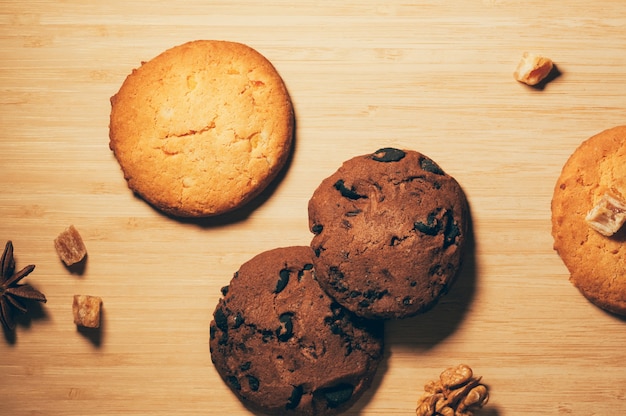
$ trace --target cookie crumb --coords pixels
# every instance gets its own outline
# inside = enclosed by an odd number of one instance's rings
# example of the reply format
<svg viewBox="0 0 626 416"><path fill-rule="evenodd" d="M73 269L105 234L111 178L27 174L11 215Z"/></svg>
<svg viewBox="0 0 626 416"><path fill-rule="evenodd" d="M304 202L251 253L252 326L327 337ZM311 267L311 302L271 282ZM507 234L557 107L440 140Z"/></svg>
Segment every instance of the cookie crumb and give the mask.
<svg viewBox="0 0 626 416"><path fill-rule="evenodd" d="M547 77L553 69L554 65L552 60L546 57L534 54L525 51L513 75L516 80L531 86L537 85Z"/></svg>
<svg viewBox="0 0 626 416"><path fill-rule="evenodd" d="M82 295L74 295L72 307L74 322L76 325L88 328L100 328L102 299L96 296Z"/></svg>
<svg viewBox="0 0 626 416"><path fill-rule="evenodd" d="M609 237L618 232L626 221L626 202L620 200L608 194L604 194L598 203L590 210L585 219L590 227L603 235Z"/></svg>
<svg viewBox="0 0 626 416"><path fill-rule="evenodd" d="M68 266L75 264L83 260L87 254L87 251L82 238L76 228L72 224L65 230L53 241L57 252L62 261Z"/></svg>

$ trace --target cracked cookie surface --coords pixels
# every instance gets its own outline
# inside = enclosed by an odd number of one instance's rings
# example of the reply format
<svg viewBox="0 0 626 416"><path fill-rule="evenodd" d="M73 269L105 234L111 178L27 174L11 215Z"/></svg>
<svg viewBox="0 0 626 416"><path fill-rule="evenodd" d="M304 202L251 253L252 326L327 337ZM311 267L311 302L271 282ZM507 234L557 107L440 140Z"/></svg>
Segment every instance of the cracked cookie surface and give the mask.
<svg viewBox="0 0 626 416"><path fill-rule="evenodd" d="M186 217L202 217L222 214L242 206L260 193L276 176L287 160L293 141L294 119L293 107L283 81L271 63L254 49L242 44L224 41L198 40L173 47L133 70L111 100L109 145L121 167L130 189L154 206L172 215Z"/></svg>
<svg viewBox="0 0 626 416"><path fill-rule="evenodd" d="M223 296L216 306L210 328L211 359L221 377L242 402L252 409L275 415L330 415L339 413L354 404L371 383L383 354L383 323L358 318L337 304L323 292L316 280L313 265L313 253L309 246L280 247L261 253L243 264L235 274L228 286L222 289Z"/></svg>
<svg viewBox="0 0 626 416"><path fill-rule="evenodd" d="M416 151L385 148L371 154L359 156L346 161L339 169L320 184L309 201L309 226L314 235L310 245L315 252L318 281L325 291L339 303L360 316L379 319L405 318L430 309L452 284L461 265L468 227L469 211L465 195L456 180L447 174L431 159Z"/></svg>
<svg viewBox="0 0 626 416"><path fill-rule="evenodd" d="M617 126L601 132L582 142L565 163L555 186L551 206L552 235L554 240L554 247L570 273L570 281L592 303L615 314L626 316L626 226L622 226L614 235L606 236L593 229L586 220L586 216L605 195L626 203L626 126Z"/></svg>

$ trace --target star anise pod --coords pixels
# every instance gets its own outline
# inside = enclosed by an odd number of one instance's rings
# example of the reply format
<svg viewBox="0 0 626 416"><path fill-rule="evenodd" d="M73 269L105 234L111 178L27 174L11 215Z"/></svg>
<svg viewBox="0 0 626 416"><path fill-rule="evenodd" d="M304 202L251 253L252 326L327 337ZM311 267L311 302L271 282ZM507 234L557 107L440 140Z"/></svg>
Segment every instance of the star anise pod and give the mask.
<svg viewBox="0 0 626 416"><path fill-rule="evenodd" d="M26 306L23 302L24 299L33 300L45 303L46 299L43 294L27 284L18 284L21 280L33 271L35 266L30 264L15 274L15 262L13 254L13 245L11 241L7 241L6 245L0 261L0 268L1 272L0 281L0 320L7 329L12 330L15 328L15 322L13 314L15 310L24 313L28 312Z"/></svg>

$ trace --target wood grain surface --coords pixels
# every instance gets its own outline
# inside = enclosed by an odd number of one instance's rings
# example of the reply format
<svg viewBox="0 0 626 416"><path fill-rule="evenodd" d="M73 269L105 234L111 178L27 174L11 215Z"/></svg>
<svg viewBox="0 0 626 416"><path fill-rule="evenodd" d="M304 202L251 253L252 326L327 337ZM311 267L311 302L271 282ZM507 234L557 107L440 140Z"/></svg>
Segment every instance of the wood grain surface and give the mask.
<svg viewBox="0 0 626 416"><path fill-rule="evenodd" d="M620 0L546 2L533 0L365 1L152 1L1 1L0 13L0 241L13 240L18 268L34 263L37 269L24 280L45 293L49 302L20 320L17 330L0 338L0 415L250 415L230 392L211 365L208 346L209 324L220 293L240 264L262 251L280 246L309 244L307 203L315 187L346 159L387 146L411 148L430 156L461 183L471 204L474 241L457 284L435 309L419 317L387 323L385 358L373 386L347 415L412 415L424 384L448 366L466 362L489 385L492 399L480 415L626 415L626 322L589 304L568 281L568 272L552 248L549 211L553 187L566 159L583 140L604 129L626 123L626 5ZM296 145L290 164L270 189L243 210L224 217L195 221L167 218L130 193L108 145L109 100L131 70L169 47L194 39L222 39L247 43L269 58L281 73L293 99L297 120ZM544 54L554 60L561 75L539 90L516 82L511 75L523 51ZM66 269L54 251L53 239L72 223L82 234L90 254L82 270ZM104 303L103 327L97 332L81 331L73 324L71 306L73 294L101 295Z"/></svg>

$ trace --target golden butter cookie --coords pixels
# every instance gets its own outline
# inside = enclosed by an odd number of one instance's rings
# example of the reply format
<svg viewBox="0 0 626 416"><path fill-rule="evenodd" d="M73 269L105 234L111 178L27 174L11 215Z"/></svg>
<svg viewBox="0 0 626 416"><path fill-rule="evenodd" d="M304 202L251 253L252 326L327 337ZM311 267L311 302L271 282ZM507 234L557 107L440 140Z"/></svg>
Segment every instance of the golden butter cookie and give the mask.
<svg viewBox="0 0 626 416"><path fill-rule="evenodd" d="M565 164L555 186L551 207L552 213L552 233L554 240L554 248L560 256L571 274L570 280L589 301L604 309L617 314L626 315L626 226L615 225L614 232L598 232L595 222L605 222L610 225L610 217L620 218L620 208L606 205L607 196L618 203L626 201L626 126L619 126L604 131L584 141L573 153ZM592 218L599 209L608 216Z"/></svg>
<svg viewBox="0 0 626 416"><path fill-rule="evenodd" d="M285 164L292 146L294 126L294 114L291 101L283 81L272 64L256 50L239 43L210 40L197 40L173 47L133 70L123 83L118 93L111 98L110 130L110 146L121 167L130 189L157 208L169 214L184 217L205 217L224 213L240 207L256 196L274 179Z"/></svg>

